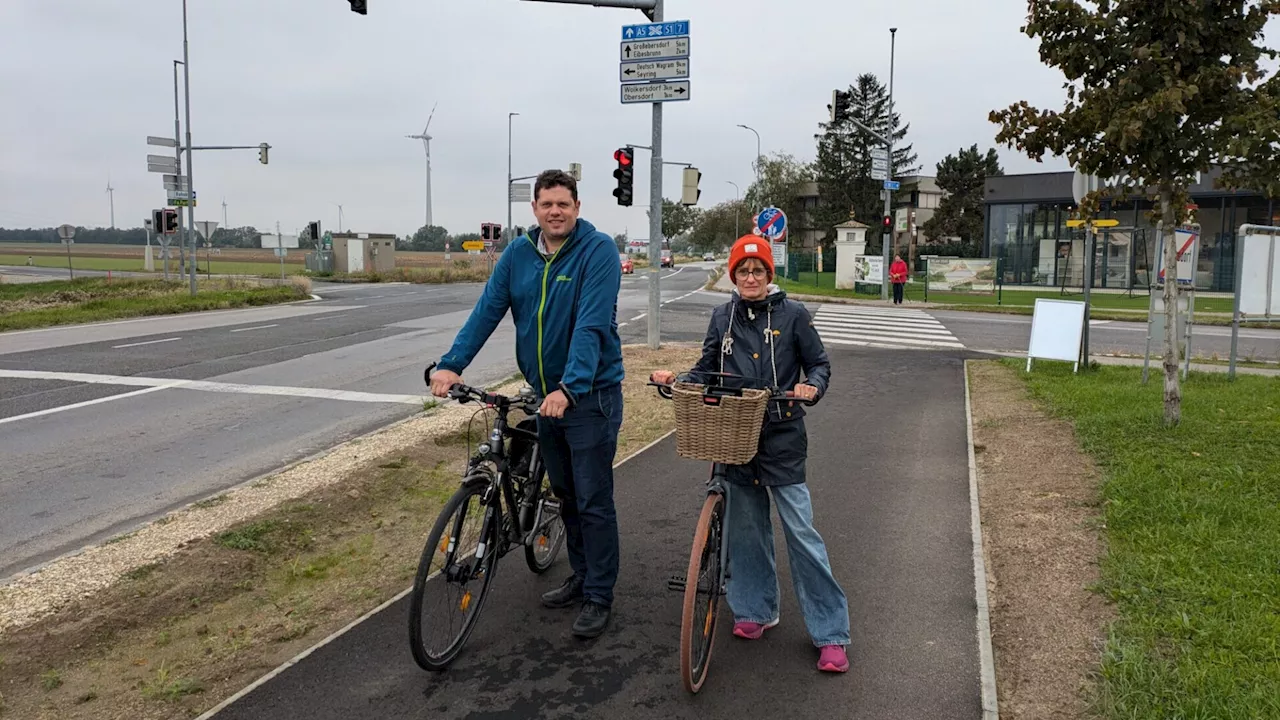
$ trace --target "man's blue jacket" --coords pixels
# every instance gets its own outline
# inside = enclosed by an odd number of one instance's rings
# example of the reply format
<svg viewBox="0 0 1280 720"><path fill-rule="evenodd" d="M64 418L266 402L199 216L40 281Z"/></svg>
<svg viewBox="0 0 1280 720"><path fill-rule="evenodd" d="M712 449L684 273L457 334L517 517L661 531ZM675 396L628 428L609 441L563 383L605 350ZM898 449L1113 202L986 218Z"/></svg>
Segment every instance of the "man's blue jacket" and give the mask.
<svg viewBox="0 0 1280 720"><path fill-rule="evenodd" d="M516 352L518 366L528 383L543 397L557 389L563 390L572 404L594 390L621 383L624 373L616 315L622 270L615 241L580 217L566 242L550 257L538 251L539 228L513 240L500 257L478 303L447 354L440 359L439 368L462 374L510 308L517 331Z"/></svg>

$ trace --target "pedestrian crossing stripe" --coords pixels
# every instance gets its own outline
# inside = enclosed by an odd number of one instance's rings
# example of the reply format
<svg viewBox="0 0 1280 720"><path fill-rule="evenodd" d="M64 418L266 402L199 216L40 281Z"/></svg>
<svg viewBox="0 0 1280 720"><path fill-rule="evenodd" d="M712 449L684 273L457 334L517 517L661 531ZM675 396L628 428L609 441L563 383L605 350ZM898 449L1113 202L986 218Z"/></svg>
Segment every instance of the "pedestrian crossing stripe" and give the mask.
<svg viewBox="0 0 1280 720"><path fill-rule="evenodd" d="M822 305L813 317L813 323L824 343L832 345L901 349L937 350L944 349L963 349L964 345L941 323L926 312L920 310L838 305Z"/></svg>

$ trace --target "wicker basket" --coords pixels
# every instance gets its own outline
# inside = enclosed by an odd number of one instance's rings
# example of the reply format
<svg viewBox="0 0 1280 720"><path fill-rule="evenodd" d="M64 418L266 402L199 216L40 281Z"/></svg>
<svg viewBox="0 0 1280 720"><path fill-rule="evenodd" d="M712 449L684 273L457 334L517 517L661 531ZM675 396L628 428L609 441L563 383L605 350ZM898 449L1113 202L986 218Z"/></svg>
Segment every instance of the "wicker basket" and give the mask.
<svg viewBox="0 0 1280 720"><path fill-rule="evenodd" d="M761 430L770 393L766 390L743 389L741 396L707 396L705 384L678 382L671 387L676 420L677 454L686 458L732 465L741 465L750 462L757 453Z"/></svg>

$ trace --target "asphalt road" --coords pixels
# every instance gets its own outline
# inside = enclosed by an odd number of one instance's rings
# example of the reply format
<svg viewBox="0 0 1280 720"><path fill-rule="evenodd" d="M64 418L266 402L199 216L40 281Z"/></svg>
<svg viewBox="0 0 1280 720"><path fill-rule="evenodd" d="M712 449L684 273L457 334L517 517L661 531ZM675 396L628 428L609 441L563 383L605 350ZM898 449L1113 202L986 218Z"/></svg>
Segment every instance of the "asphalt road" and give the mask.
<svg viewBox="0 0 1280 720"><path fill-rule="evenodd" d="M455 665L440 675L421 672L408 654L407 600L396 603L254 690L216 716L217 720L258 720L281 717L341 720L415 718L728 718L893 718L897 720L981 717L968 483L962 359L958 353L834 348L832 393L809 415L809 478L818 528L827 543L835 575L848 594L852 624L851 671L842 677L818 673L785 567L786 552L781 546L782 624L754 643L732 637L727 622L719 633L710 678L698 697L687 696L679 683L678 636L681 596L665 589L666 578L684 573L707 470L704 464L677 458L672 437L617 469L616 482L623 555L613 626L601 639L583 642L569 635L573 610L549 611L537 604L538 594L558 584L568 571L564 556L546 576L532 576L517 553L503 559L478 627Z"/></svg>
<svg viewBox="0 0 1280 720"><path fill-rule="evenodd" d="M422 369L446 350L479 296L480 285L315 285L320 302L0 334L0 516L0 579L124 530L193 500L204 497L420 410L424 393ZM706 305L721 298L690 295L706 281L706 268L686 267L666 272L664 325L673 341L703 335ZM516 372L510 324L504 322L467 374L467 381L484 385ZM628 277L620 299L620 323L647 310L647 281ZM644 320L622 327L625 342L644 342ZM178 381L201 381L179 389L161 386Z"/></svg>

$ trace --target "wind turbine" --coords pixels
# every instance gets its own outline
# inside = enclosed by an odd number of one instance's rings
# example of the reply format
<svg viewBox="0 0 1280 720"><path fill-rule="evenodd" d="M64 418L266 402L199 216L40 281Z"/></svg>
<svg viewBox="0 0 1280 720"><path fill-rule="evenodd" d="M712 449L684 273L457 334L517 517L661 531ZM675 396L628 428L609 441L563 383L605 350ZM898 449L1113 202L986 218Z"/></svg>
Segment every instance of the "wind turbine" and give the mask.
<svg viewBox="0 0 1280 720"><path fill-rule="evenodd" d="M108 183L106 188L106 192L109 196L111 215L111 229L115 230L114 215L114 188L111 186L110 175L109 176Z"/></svg>
<svg viewBox="0 0 1280 720"><path fill-rule="evenodd" d="M405 136L411 139L419 139L423 141L426 154L426 199L425 226L432 226L431 166L430 143L432 138L428 133L429 127L438 103L436 103L432 110L426 125L422 133L418 135L411 135Z"/></svg>

